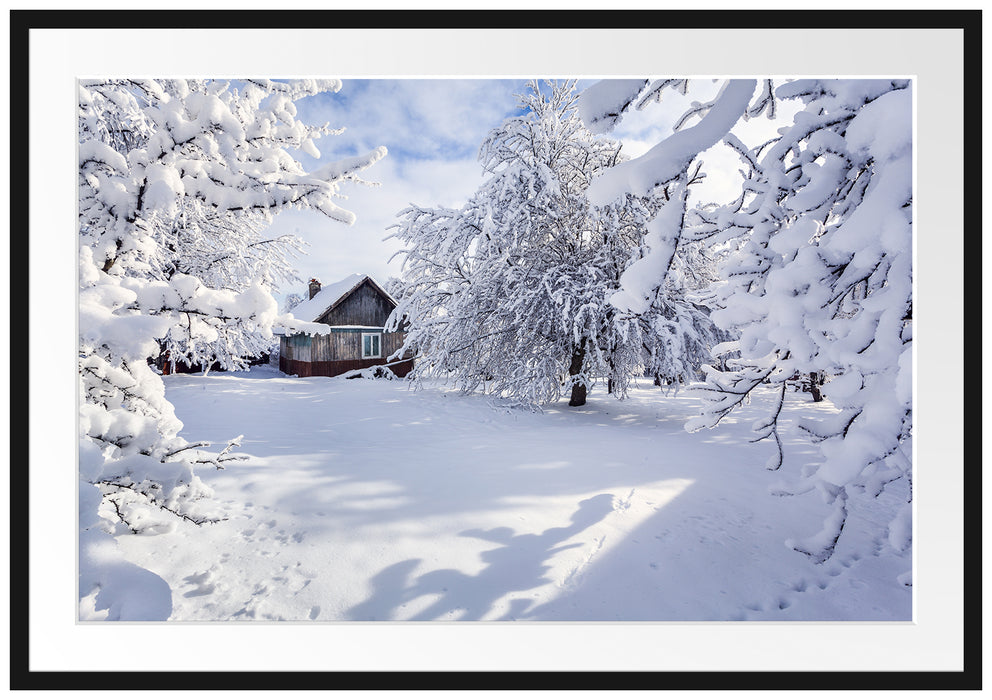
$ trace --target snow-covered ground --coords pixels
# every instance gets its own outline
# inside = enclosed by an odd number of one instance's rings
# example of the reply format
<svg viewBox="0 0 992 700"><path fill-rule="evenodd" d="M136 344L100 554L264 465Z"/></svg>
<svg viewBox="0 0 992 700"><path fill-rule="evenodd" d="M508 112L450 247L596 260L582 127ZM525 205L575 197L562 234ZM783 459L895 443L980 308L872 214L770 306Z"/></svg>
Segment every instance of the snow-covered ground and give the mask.
<svg viewBox="0 0 992 700"><path fill-rule="evenodd" d="M784 424L787 466L777 473L764 469L772 445L748 443L761 399L712 430L689 434L682 427L701 405L697 398L665 396L646 382L621 403L596 389L582 409L558 404L539 412L495 408L488 397L462 395L437 387L413 392L404 381L288 377L266 366L246 372L163 377L188 440L220 443L244 433L241 449L253 458L199 474L213 489L227 520L201 527L183 522L170 534L117 537L126 558L161 577L172 590L172 620L622 620L910 620L913 592L896 579L912 568L911 556L886 550L866 520L888 523L903 494L884 494L874 501L853 493L850 518L833 558L818 566L784 545L785 540L816 534L830 509L815 493L786 498L773 493L816 452L794 429L798 417L831 408L799 393L789 394Z"/></svg>

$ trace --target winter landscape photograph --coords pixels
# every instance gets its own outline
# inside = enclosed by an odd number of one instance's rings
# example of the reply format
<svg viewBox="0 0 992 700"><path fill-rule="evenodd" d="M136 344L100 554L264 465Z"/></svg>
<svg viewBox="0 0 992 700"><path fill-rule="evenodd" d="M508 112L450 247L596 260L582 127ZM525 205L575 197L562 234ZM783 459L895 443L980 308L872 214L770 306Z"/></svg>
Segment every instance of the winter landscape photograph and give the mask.
<svg viewBox="0 0 992 700"><path fill-rule="evenodd" d="M910 77L744 77L292 78L119 77L78 79L78 621L85 622L909 622L914 618L914 82Z"/></svg>

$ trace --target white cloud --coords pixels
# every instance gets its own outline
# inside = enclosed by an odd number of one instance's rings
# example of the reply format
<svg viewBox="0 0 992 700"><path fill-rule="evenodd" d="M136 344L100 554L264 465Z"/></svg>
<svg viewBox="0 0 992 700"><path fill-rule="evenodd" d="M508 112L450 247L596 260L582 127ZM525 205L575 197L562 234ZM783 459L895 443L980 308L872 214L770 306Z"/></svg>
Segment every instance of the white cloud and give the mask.
<svg viewBox="0 0 992 700"><path fill-rule="evenodd" d="M482 182L482 169L474 159L466 158L455 160L402 160L388 156L366 172L368 179L381 183L377 188L348 184L341 189L349 197L340 204L357 215L356 223L349 227L312 212L290 211L278 215L270 228L273 233L296 233L309 243L308 254L299 259L296 266L302 279L317 277L327 284L355 273L370 274L381 282L401 272L401 257L391 259L401 246L397 240L382 240L390 234L389 227L398 222L397 213L412 204L427 206L460 206L471 196ZM281 291L302 293L302 284L300 289L287 289Z"/></svg>
<svg viewBox="0 0 992 700"><path fill-rule="evenodd" d="M319 145L322 151L351 147L361 152L382 145L401 157L431 158L444 155L458 157L474 152L487 133L515 109L514 92L522 88L522 81L423 79L386 80L346 80L340 92L334 95L324 95L301 100L298 113L306 120L321 123L328 120L333 127L345 127L345 134L322 139Z"/></svg>

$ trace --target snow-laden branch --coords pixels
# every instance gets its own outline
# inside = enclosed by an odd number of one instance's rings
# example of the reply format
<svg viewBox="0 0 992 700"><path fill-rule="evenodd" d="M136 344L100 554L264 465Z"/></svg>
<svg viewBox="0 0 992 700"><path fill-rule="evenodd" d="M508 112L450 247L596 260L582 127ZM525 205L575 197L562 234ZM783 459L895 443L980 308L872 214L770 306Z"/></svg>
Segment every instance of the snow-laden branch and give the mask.
<svg viewBox="0 0 992 700"><path fill-rule="evenodd" d="M685 171L696 156L721 140L740 119L746 111L755 89L756 80L730 80L708 111L697 125L676 132L640 157L618 165L600 176L589 186L588 195L591 203L601 205L613 201L624 194L646 195L656 188L677 178Z"/></svg>

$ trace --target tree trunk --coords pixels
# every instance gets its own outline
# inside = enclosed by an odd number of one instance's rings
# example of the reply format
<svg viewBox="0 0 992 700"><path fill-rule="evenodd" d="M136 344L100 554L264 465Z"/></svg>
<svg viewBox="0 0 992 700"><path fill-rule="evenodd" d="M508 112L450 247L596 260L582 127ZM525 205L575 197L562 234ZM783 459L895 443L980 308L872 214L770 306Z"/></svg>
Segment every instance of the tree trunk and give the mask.
<svg viewBox="0 0 992 700"><path fill-rule="evenodd" d="M608 394L613 394L615 385L614 379L615 373L615 363L614 359L617 348L614 346L610 348L610 359L608 363L609 367L609 373L607 390Z"/></svg>
<svg viewBox="0 0 992 700"><path fill-rule="evenodd" d="M809 374L810 380L810 392L814 402L818 402L822 401L822 396L819 387L819 378L818 373L814 372Z"/></svg>
<svg viewBox="0 0 992 700"><path fill-rule="evenodd" d="M573 378L581 373L585 354L585 341L584 338L578 348L574 349L569 370L569 375ZM579 383L573 381L569 406L580 406L585 405L586 401L587 389L584 383Z"/></svg>

